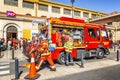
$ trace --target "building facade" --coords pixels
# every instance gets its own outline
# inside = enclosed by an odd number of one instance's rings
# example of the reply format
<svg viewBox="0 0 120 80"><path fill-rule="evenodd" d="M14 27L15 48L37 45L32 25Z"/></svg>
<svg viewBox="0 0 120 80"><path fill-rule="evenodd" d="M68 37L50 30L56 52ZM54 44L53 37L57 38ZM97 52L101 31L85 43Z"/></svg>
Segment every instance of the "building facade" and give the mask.
<svg viewBox="0 0 120 80"><path fill-rule="evenodd" d="M37 31L37 27L33 26L32 23L33 20L39 20L41 16L42 17L48 17L46 18L55 17L62 17L60 16L72 17L72 14L74 18L76 18L83 19L87 21L91 19L101 17L106 16L106 14L101 12L91 10L77 7L75 6L73 7L69 5L58 3L52 1L42 0L1 0L0 7L0 38L4 38L6 42L9 38L16 38L20 39L20 37L24 37L30 39L31 39L31 36L32 32L36 32ZM73 11L73 15L72 13Z"/></svg>
<svg viewBox="0 0 120 80"><path fill-rule="evenodd" d="M1 0L1 4L0 9L1 12L6 12L8 10L12 11L18 14L27 15L36 16L41 17L39 16L54 17L52 16L56 17L60 17L63 16L72 17L72 10L73 12L73 16L77 18L81 18L86 19L99 17L106 16L106 14L101 12L90 10L82 8L76 7L71 7L73 6L63 4L50 1L46 0Z"/></svg>
<svg viewBox="0 0 120 80"><path fill-rule="evenodd" d="M41 18L29 16L20 15L14 16L8 16L8 14L6 13L0 13L0 38L4 38L6 42L11 38L15 38L18 39L22 38L31 39L32 38L32 34L38 33L38 26L37 25L33 25L32 23L34 20L38 20L38 22ZM45 19L43 18L42 18L43 20Z"/></svg>

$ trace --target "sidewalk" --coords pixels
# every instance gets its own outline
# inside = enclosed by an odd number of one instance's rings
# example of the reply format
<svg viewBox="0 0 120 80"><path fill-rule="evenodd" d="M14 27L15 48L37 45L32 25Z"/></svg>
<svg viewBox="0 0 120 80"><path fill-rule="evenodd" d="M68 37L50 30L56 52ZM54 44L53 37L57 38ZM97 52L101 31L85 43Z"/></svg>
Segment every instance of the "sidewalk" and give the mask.
<svg viewBox="0 0 120 80"><path fill-rule="evenodd" d="M0 61L8 61L12 60L12 50L8 50L0 52L4 55L2 56L4 57L0 58ZM18 49L16 50L14 50L14 58L16 58L20 60L25 60L27 57L22 54L22 50Z"/></svg>
<svg viewBox="0 0 120 80"><path fill-rule="evenodd" d="M42 74L41 75L38 80L50 80L52 78L64 76L72 74L81 72L88 71L92 70L97 69L108 67L116 65L119 65L120 63L120 62L117 62L114 57L114 59L105 58L105 59L98 61L94 62L96 61L92 62L88 62L87 64L85 60L84 64L85 62L84 67L85 68L80 68L79 66L75 64L74 66L67 66L61 65L57 66L59 65L55 66L57 67L57 71L53 72L54 71L51 71L46 67L38 72L38 74ZM7 75L9 76L4 76L0 77L0 80L9 80L14 79L14 75ZM19 80L25 80L24 77L30 72L26 72L22 71L24 72L22 73ZM16 52L17 56L19 54L19 56L17 58L21 59L19 60L25 59L25 56L19 53L20 51L16 51L17 53ZM8 56L10 57L11 56L9 55L5 57L9 57Z"/></svg>
<svg viewBox="0 0 120 80"><path fill-rule="evenodd" d="M70 66L64 66L64 65L60 67L57 67L57 71L55 72L53 72L46 68L38 72L38 74L42 74L41 75L37 80L50 80L52 78L64 76L72 74L81 72L88 71L92 70L97 69L108 67L120 64L120 62L118 62L111 60L103 60L105 61L94 62L88 63L84 65L85 67L84 68L80 68L78 65ZM0 78L2 80L9 80L14 79L14 75L7 75L9 76L4 76ZM22 75L21 75L19 80L26 80L24 78L28 73L27 71L26 73L22 73Z"/></svg>

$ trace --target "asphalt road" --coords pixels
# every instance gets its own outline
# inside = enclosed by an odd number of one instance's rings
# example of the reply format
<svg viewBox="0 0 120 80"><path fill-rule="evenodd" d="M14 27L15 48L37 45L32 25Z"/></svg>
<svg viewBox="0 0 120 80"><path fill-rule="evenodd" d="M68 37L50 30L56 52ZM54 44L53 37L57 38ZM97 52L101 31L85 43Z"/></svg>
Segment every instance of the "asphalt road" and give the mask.
<svg viewBox="0 0 120 80"><path fill-rule="evenodd" d="M120 65L115 65L115 66L103 68L99 69L93 70L88 71L79 73L66 76L58 77L50 79L48 80L120 80Z"/></svg>

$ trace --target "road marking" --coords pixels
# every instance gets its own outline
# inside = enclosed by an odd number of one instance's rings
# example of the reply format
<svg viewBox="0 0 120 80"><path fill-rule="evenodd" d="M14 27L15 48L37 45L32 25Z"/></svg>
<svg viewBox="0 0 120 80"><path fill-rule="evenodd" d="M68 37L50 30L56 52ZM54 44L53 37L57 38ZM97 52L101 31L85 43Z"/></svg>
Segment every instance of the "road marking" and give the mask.
<svg viewBox="0 0 120 80"><path fill-rule="evenodd" d="M3 70L5 71L0 71L0 75L3 75L11 73L10 72L10 70Z"/></svg>
<svg viewBox="0 0 120 80"><path fill-rule="evenodd" d="M10 74L10 63L8 62L0 62L0 76L6 75Z"/></svg>
<svg viewBox="0 0 120 80"><path fill-rule="evenodd" d="M5 66L0 66L0 69L9 68L11 66L7 65Z"/></svg>
<svg viewBox="0 0 120 80"><path fill-rule="evenodd" d="M11 63L6 63L8 62L4 63L2 63L4 62L0 63L0 65L9 65Z"/></svg>

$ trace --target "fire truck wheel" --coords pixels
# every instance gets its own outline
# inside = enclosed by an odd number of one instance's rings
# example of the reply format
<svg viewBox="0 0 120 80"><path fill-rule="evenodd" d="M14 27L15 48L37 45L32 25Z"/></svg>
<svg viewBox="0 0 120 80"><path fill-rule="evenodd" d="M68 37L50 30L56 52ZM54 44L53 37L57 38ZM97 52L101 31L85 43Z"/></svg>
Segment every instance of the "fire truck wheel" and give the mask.
<svg viewBox="0 0 120 80"><path fill-rule="evenodd" d="M65 64L65 54L66 53L62 52L59 54L58 61L57 59L58 63L63 64Z"/></svg>
<svg viewBox="0 0 120 80"><path fill-rule="evenodd" d="M104 56L104 51L102 49L98 49L97 52L97 57L96 55L97 59L102 59Z"/></svg>

